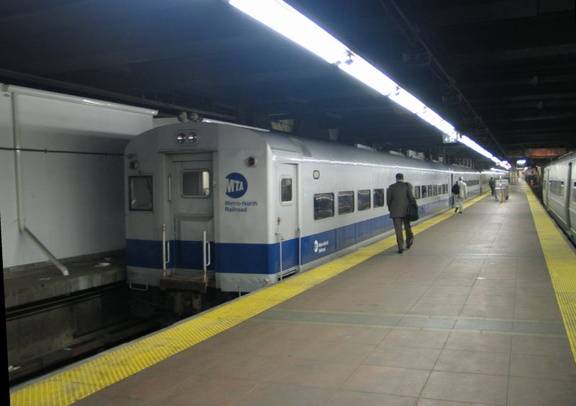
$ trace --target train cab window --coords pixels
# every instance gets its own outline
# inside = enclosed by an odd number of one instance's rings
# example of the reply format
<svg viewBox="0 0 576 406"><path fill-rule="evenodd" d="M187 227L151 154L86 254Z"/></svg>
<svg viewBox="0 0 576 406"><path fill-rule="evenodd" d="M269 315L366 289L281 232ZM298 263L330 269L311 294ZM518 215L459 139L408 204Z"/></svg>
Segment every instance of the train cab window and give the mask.
<svg viewBox="0 0 576 406"><path fill-rule="evenodd" d="M373 194L373 204L375 208L384 206L384 189L374 189Z"/></svg>
<svg viewBox="0 0 576 406"><path fill-rule="evenodd" d="M282 178L281 181L281 202L284 203L291 202L292 200L293 193L292 186L292 179L290 178Z"/></svg>
<svg viewBox="0 0 576 406"><path fill-rule="evenodd" d="M182 172L182 180L181 184L182 188L182 196L187 197L210 197L210 173L206 170L186 170Z"/></svg>
<svg viewBox="0 0 576 406"><path fill-rule="evenodd" d="M365 190L359 190L357 194L358 206L358 211L361 211L366 210L371 208L371 204L370 191L369 189Z"/></svg>
<svg viewBox="0 0 576 406"><path fill-rule="evenodd" d="M318 220L335 216L334 215L334 193L320 193L314 195L314 219Z"/></svg>
<svg viewBox="0 0 576 406"><path fill-rule="evenodd" d="M355 208L354 203L354 191L342 191L344 192L339 192L338 197L338 214L346 214L354 212Z"/></svg>
<svg viewBox="0 0 576 406"><path fill-rule="evenodd" d="M153 185L152 176L134 176L129 178L129 209L132 211L153 211Z"/></svg>

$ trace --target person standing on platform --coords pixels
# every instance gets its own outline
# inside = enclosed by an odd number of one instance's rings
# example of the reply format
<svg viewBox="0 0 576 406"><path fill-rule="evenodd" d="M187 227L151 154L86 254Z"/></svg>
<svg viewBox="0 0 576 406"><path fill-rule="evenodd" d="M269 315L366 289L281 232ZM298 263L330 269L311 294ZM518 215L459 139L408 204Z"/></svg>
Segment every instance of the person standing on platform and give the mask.
<svg viewBox="0 0 576 406"><path fill-rule="evenodd" d="M404 176L401 172L395 175L396 182L388 187L386 196L387 204L393 223L396 235L398 249L398 253L402 254L404 250L403 226L406 232L406 249L409 249L413 243L414 238L411 227L410 222L406 217L406 213L409 202L415 202L411 184L404 182Z"/></svg>
<svg viewBox="0 0 576 406"><path fill-rule="evenodd" d="M459 189L459 193L455 196L456 204L455 213L463 213L463 210L464 200L468 197L467 192L467 186L462 177L459 177L458 183Z"/></svg>
<svg viewBox="0 0 576 406"><path fill-rule="evenodd" d="M492 193L492 197L493 195L495 199L498 200L498 197L496 197L496 180L495 182L494 178L490 178L490 181L488 182L488 186L490 186L490 190Z"/></svg>

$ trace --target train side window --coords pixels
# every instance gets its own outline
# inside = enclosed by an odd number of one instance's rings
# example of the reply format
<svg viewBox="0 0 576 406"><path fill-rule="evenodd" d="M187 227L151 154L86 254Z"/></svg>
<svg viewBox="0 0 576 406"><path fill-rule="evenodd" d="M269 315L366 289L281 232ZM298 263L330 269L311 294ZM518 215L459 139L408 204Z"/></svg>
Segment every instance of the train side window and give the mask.
<svg viewBox="0 0 576 406"><path fill-rule="evenodd" d="M335 216L334 215L334 193L320 193L314 195L314 219L318 220Z"/></svg>
<svg viewBox="0 0 576 406"><path fill-rule="evenodd" d="M355 209L354 204L354 191L342 191L344 192L339 192L338 197L338 214L346 214L354 212Z"/></svg>
<svg viewBox="0 0 576 406"><path fill-rule="evenodd" d="M366 210L371 208L370 190L368 189L366 190L359 190L357 194L358 206L358 211L361 211Z"/></svg>
<svg viewBox="0 0 576 406"><path fill-rule="evenodd" d="M284 203L292 202L293 196L292 183L292 179L290 178L282 178L281 181L281 202Z"/></svg>
<svg viewBox="0 0 576 406"><path fill-rule="evenodd" d="M181 183L182 189L182 196L187 197L210 197L210 173L206 170L186 170L182 172L182 179Z"/></svg>
<svg viewBox="0 0 576 406"><path fill-rule="evenodd" d="M373 204L375 208L378 207L383 207L384 205L384 189L374 189L373 194Z"/></svg>
<svg viewBox="0 0 576 406"><path fill-rule="evenodd" d="M133 176L129 178L129 210L134 211L153 211L153 185L152 176Z"/></svg>
<svg viewBox="0 0 576 406"><path fill-rule="evenodd" d="M422 187L421 185L422 197L422 198L426 198L427 196L427 186L423 185Z"/></svg>
<svg viewBox="0 0 576 406"><path fill-rule="evenodd" d="M413 192L415 199L420 199L421 197L420 191L420 187L419 186L415 186L413 190Z"/></svg>

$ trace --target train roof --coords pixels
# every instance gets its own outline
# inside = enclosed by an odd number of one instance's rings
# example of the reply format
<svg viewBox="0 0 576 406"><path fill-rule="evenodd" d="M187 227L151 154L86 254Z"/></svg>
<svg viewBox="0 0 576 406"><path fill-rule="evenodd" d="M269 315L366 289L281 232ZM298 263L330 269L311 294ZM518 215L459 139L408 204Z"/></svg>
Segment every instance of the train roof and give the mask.
<svg viewBox="0 0 576 406"><path fill-rule="evenodd" d="M150 138L161 137L164 132L176 133L180 131L195 131L215 134L221 139L219 143L221 148L239 148L241 137L246 137L257 142L261 141L273 150L298 154L301 162L335 163L344 165L361 166L395 166L399 168L414 168L426 170L447 170L460 173L472 172L476 173L480 171L457 165L446 165L442 163L409 157L398 153L387 151L377 151L366 147L350 145L328 140L300 137L278 132L243 126L239 126L218 122L210 122L192 123L191 122L171 124L157 127L140 135L136 138L140 140Z"/></svg>
<svg viewBox="0 0 576 406"><path fill-rule="evenodd" d="M550 162L547 166L552 166L556 164L562 163L571 160L576 159L576 151L573 151L561 156Z"/></svg>

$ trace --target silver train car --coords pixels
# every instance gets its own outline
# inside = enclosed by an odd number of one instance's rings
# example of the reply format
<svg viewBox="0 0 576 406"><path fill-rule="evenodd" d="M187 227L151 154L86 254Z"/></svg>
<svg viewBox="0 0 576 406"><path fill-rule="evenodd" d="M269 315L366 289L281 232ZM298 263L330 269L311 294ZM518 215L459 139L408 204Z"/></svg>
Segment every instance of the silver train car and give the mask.
<svg viewBox="0 0 576 406"><path fill-rule="evenodd" d="M542 194L543 205L572 242L576 245L576 152L572 152L557 159L543 169Z"/></svg>
<svg viewBox="0 0 576 406"><path fill-rule="evenodd" d="M393 228L386 204L386 189L395 179L395 174L401 171L413 186L422 218L452 208L451 185L462 175L468 184L469 198L488 190L489 175L469 169L324 141L290 136L246 127L204 122L175 124L152 129L131 140L126 148L126 258L129 282L134 286L167 287L214 281L216 289L225 292L245 293L270 285L291 274L305 270L376 239Z"/></svg>

